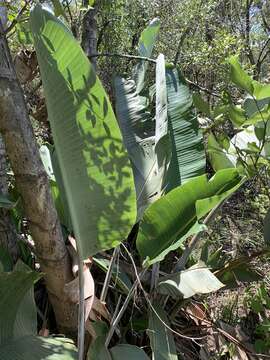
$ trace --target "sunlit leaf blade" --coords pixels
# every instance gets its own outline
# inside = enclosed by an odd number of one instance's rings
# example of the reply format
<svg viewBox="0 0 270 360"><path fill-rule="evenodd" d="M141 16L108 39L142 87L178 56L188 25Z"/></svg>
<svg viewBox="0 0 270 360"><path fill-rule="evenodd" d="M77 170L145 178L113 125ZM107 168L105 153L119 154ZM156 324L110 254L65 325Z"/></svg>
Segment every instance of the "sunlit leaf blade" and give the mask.
<svg viewBox="0 0 270 360"><path fill-rule="evenodd" d="M138 49L138 53L140 56L150 58L152 54L153 48L157 38L159 32L160 26L160 21L158 18L154 18L142 33L139 40ZM144 88L145 74L149 64L148 61L141 60L135 67L133 72L134 74L134 78L136 85L138 95L142 90Z"/></svg>
<svg viewBox="0 0 270 360"><path fill-rule="evenodd" d="M219 290L223 285L208 268L197 265L186 270L175 273L162 278L160 280L157 288L160 293L166 295L170 295L175 298L189 298L197 294L205 294Z"/></svg>
<svg viewBox="0 0 270 360"><path fill-rule="evenodd" d="M199 112L201 112L209 117L211 117L211 113L209 103L204 100L200 94L201 93L196 92L192 94L193 100L194 105Z"/></svg>
<svg viewBox="0 0 270 360"><path fill-rule="evenodd" d="M149 360L148 356L147 356L143 350L136 346L127 344L120 344L110 349L110 353L112 358L112 360L121 360L125 359L132 360Z"/></svg>
<svg viewBox="0 0 270 360"><path fill-rule="evenodd" d="M168 66L166 71L168 102L169 129L170 131L172 151L172 156L168 173L168 191L184 183L193 177L201 175L205 172L205 164L206 162L202 134L199 128L198 123L193 104L192 96L184 79L180 73L176 68L172 68Z"/></svg>
<svg viewBox="0 0 270 360"><path fill-rule="evenodd" d="M20 338L16 340L8 341L5 345L0 347L0 356L1 360L67 360L77 360L78 356L76 348L72 341L68 339L62 338L49 338L33 336L26 336Z"/></svg>
<svg viewBox="0 0 270 360"><path fill-rule="evenodd" d="M270 96L270 84L263 84L256 81L254 81L252 82L254 90L253 94L257 100L261 100L265 98L269 98Z"/></svg>
<svg viewBox="0 0 270 360"><path fill-rule="evenodd" d="M31 13L30 22L42 78L48 112L58 160L69 207L73 228L77 241L80 255L85 258L98 252L115 246L121 241L127 237L136 218L136 203L132 173L127 154L123 146L120 132L108 98L90 63L77 42L62 22L40 6L38 4Z"/></svg>
<svg viewBox="0 0 270 360"><path fill-rule="evenodd" d="M142 259L146 261L146 265L154 264L161 253L163 253L163 258L170 250L171 245L191 231L199 219L203 216L237 189L241 184L241 177L236 169L226 169L218 171L208 182L206 175L195 178L176 188L149 206L144 213L139 229L137 240L137 248Z"/></svg>
<svg viewBox="0 0 270 360"><path fill-rule="evenodd" d="M149 327L147 332L150 339L150 343L152 351L152 360L177 360L178 358L174 338L172 333L164 324L169 326L169 322L165 312L162 308L154 304L153 309L149 308Z"/></svg>
<svg viewBox="0 0 270 360"><path fill-rule="evenodd" d="M247 92L251 95L253 95L254 88L253 84L252 79L242 68L238 60L238 56L233 56L228 59L228 62L230 66L230 78L233 83L239 88L246 91Z"/></svg>

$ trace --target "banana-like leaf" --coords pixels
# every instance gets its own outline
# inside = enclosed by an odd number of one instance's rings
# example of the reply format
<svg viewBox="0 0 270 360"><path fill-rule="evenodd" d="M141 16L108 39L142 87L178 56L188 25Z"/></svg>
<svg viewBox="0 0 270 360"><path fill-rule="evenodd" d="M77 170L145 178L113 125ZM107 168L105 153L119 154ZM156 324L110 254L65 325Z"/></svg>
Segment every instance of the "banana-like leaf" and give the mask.
<svg viewBox="0 0 270 360"><path fill-rule="evenodd" d="M147 332L149 337L152 350L152 360L177 360L178 358L174 338L172 332L163 324L169 325L169 322L165 312L162 308L156 305L153 305L154 311L150 307L149 312L149 327Z"/></svg>
<svg viewBox="0 0 270 360"><path fill-rule="evenodd" d="M24 323L22 319L23 314L19 311L21 303L32 286L34 282L40 278L40 274L32 271L14 271L10 273L0 272L0 349L8 341L22 335L29 335L32 331L32 324ZM27 308L26 312L28 312Z"/></svg>
<svg viewBox="0 0 270 360"><path fill-rule="evenodd" d="M72 221L73 228L77 241L78 250L81 257L85 258L100 251L114 247L128 235L136 218L136 202L132 172L129 160L123 145L121 135L109 100L89 61L83 51L66 26L58 19L38 4L30 14L30 25L33 36L43 83L49 119L51 126L58 161Z"/></svg>
<svg viewBox="0 0 270 360"><path fill-rule="evenodd" d="M37 330L37 318L34 300L33 284L41 277L41 274L35 272L22 263L22 262L17 263L13 272L0 272L0 360L40 360L51 359L74 360L78 358L76 348L71 340L62 338L50 338L38 337L34 335Z"/></svg>
<svg viewBox="0 0 270 360"><path fill-rule="evenodd" d="M40 148L40 153L42 161L46 171L49 178L51 191L54 201L55 205L61 224L65 226L71 233L72 231L72 224L66 195L58 160L56 154L56 152L53 146L48 144L49 145L42 145Z"/></svg>
<svg viewBox="0 0 270 360"><path fill-rule="evenodd" d="M166 86L164 76L164 58L162 54L157 59L156 76L156 83L159 88L156 97L156 124L149 111L148 99L137 94L135 82L132 80L126 80L117 76L114 82L116 98L116 113L123 136L124 142L129 154L132 165L136 188L137 200L138 218L140 219L145 209L152 202L159 198L163 191L166 172L166 163L169 156L169 140L167 134L166 99Z"/></svg>
<svg viewBox="0 0 270 360"><path fill-rule="evenodd" d="M147 27L142 33L139 40L138 48L138 52L139 56L150 58L152 54L152 51L158 35L160 27L160 21L158 18L154 18ZM140 94L140 93L144 87L145 78L145 74L147 70L148 66L148 61L141 60L135 67L133 71L133 77L135 81L137 93Z"/></svg>
<svg viewBox="0 0 270 360"><path fill-rule="evenodd" d="M72 341L73 340L62 338L51 338L39 337L31 335L28 335L15 340L9 341L0 347L0 356L1 360L68 360L78 360L78 354L75 346Z"/></svg>
<svg viewBox="0 0 270 360"><path fill-rule="evenodd" d="M161 260L171 251L174 246L181 238L193 233L202 230L198 225L199 220L222 201L240 187L241 183L241 177L236 169L226 169L218 171L208 182L206 175L199 176L176 188L149 206L144 213L139 229L137 240L137 248L142 259L145 260L145 265L150 265Z"/></svg>
<svg viewBox="0 0 270 360"><path fill-rule="evenodd" d="M172 156L168 172L168 186L167 191L169 191L192 178L204 174L206 162L202 133L200 129L194 109L192 97L187 84L178 69L167 66L166 72L166 76L168 100L168 106L169 128L171 140Z"/></svg>
<svg viewBox="0 0 270 360"><path fill-rule="evenodd" d="M197 294L206 294L211 292L215 292L224 286L215 276L208 268L200 266L201 265L197 264L196 265L186 270L173 274L167 276L160 279L157 289L159 293L166 295L170 295L174 298L189 298Z"/></svg>
<svg viewBox="0 0 270 360"><path fill-rule="evenodd" d="M143 350L136 346L127 344L120 344L110 349L110 353L112 358L112 360L121 360L125 359L134 360L149 360L148 356L147 356Z"/></svg>

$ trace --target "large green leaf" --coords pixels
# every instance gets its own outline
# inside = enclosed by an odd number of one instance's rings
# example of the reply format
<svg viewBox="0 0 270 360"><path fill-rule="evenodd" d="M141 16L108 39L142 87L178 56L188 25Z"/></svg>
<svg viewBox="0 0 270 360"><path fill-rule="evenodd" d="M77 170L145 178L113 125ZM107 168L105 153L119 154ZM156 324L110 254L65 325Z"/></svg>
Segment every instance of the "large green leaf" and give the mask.
<svg viewBox="0 0 270 360"><path fill-rule="evenodd" d="M32 333L33 328L31 323L26 323L21 320L23 315L20 310L20 306L27 293L32 287L34 282L40 278L40 274L32 271L14 271L10 273L0 272L0 343L1 347L8 341L22 335L28 335ZM27 306L26 313L31 310L27 307L31 305L27 300Z"/></svg>
<svg viewBox="0 0 270 360"><path fill-rule="evenodd" d="M136 346L127 344L120 344L110 349L112 360L121 360L125 359L134 360L149 360L148 356L147 356L143 350Z"/></svg>
<svg viewBox="0 0 270 360"><path fill-rule="evenodd" d="M158 35L160 27L160 21L158 18L154 18L142 33L139 40L138 48L138 52L139 56L150 58L152 54L152 51ZM133 77L135 81L137 93L140 94L140 93L144 87L145 78L145 74L147 70L148 66L148 61L141 60L135 67L133 71L134 76Z"/></svg>
<svg viewBox="0 0 270 360"><path fill-rule="evenodd" d="M166 295L170 295L175 298L189 298L197 294L205 294L219 290L220 288L224 286L207 267L203 267L199 264L195 264L197 265L186 270L175 273L162 278L160 280L157 288L159 292Z"/></svg>
<svg viewBox="0 0 270 360"><path fill-rule="evenodd" d="M216 171L228 168L232 168L235 167L235 162L232 162L228 157L228 155L226 151L220 145L217 141L213 133L210 133L207 140L207 150L210 162L214 170Z"/></svg>
<svg viewBox="0 0 270 360"><path fill-rule="evenodd" d="M67 360L77 360L78 356L76 348L71 340L63 338L49 338L33 336L29 335L30 336L25 336L15 340L9 341L0 347L0 356L1 360Z"/></svg>
<svg viewBox="0 0 270 360"><path fill-rule="evenodd" d="M162 253L162 259L171 250L171 246L188 233L201 230L197 224L198 220L232 193L241 185L241 177L236 169L225 169L219 171L208 181L206 175L194 178L180 187L176 188L149 206L145 212L141 221L137 239L137 247L142 259L146 261L146 266L161 260L160 256ZM197 229L193 230L196 225Z"/></svg>
<svg viewBox="0 0 270 360"><path fill-rule="evenodd" d="M33 285L42 275L33 271L21 262L18 261L13 272L0 272L0 360L52 360L57 359L74 360L78 358L76 348L71 340L62 338L47 338L35 336L37 329L37 316L35 307Z"/></svg>
<svg viewBox="0 0 270 360"><path fill-rule="evenodd" d="M156 75L156 82L159 89L156 96L156 123L149 110L149 100L145 97L138 95L134 80L126 80L117 76L114 83L116 98L116 113L123 136L124 142L129 154L132 165L135 181L137 198L138 218L141 218L143 212L148 205L160 197L163 191L166 167L166 162L169 156L169 143L167 133L166 98L166 85L164 79L164 58L161 54L157 60Z"/></svg>
<svg viewBox="0 0 270 360"><path fill-rule="evenodd" d="M192 96L184 79L180 72L175 68L168 66L166 70L166 76L168 100L168 109L169 125L172 147L172 156L168 173L168 191L184 183L193 177L201 175L205 172L205 164L206 164L202 133L201 132L198 125L197 117L194 110Z"/></svg>
<svg viewBox="0 0 270 360"><path fill-rule="evenodd" d="M89 61L78 43L63 23L38 4L31 13L30 22L43 83L49 119L51 126L57 156L69 207L73 228L77 241L80 255L85 258L98 252L115 246L127 236L136 218L136 210L135 194L132 173L128 157L122 143L121 135L109 100Z"/></svg>
<svg viewBox="0 0 270 360"><path fill-rule="evenodd" d="M149 337L152 350L152 360L177 360L178 358L174 338L172 332L163 324L169 325L168 319L165 312L160 306L154 305L153 307L155 312L150 307L149 312L149 327L147 332Z"/></svg>

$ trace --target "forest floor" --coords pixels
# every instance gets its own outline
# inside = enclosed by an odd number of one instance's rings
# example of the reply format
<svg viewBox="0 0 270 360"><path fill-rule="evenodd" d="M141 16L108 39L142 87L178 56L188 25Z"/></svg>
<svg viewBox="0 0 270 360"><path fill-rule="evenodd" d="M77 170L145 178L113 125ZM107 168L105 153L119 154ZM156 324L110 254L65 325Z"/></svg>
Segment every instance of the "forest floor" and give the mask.
<svg viewBox="0 0 270 360"><path fill-rule="evenodd" d="M255 258L243 265L243 270L232 286L228 286L209 296L201 296L193 302L187 306L186 310L194 315L193 320L189 325L190 333L193 337L206 336L203 340L188 340L178 339L177 343L179 351L185 360L193 360L197 359L208 360L221 360L230 359L234 360L263 359L270 359L270 299L269 295L270 285L270 267L269 256ZM255 178L241 190L225 203L219 214L209 226L207 231L202 238L194 257L196 262L200 258L203 244L207 242L208 256L218 251L223 259L230 260L237 259L242 256L248 257L264 248L263 223L270 204L267 196L263 194L263 190L259 186ZM258 275L257 281L252 281L254 273ZM244 272L250 270L251 274ZM197 330L192 332L192 328Z"/></svg>

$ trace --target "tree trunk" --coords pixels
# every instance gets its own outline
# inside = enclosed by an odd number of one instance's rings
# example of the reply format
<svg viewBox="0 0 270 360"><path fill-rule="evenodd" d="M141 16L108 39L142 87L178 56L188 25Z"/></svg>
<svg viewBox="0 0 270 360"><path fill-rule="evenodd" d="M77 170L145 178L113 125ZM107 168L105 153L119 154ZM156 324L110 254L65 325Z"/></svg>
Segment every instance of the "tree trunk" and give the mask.
<svg viewBox="0 0 270 360"><path fill-rule="evenodd" d="M17 261L19 252L17 241L18 240L18 236L15 225L12 220L9 211L3 208L0 208L0 245L6 248L9 252L13 259L14 264ZM4 195L8 194L7 166L5 148L3 140L0 135L0 193Z"/></svg>
<svg viewBox="0 0 270 360"><path fill-rule="evenodd" d="M97 12L97 4L95 4L95 8L92 8L87 11L84 16L82 22L82 34L81 45L84 51L93 65L95 70L96 70L96 58L94 57L91 58L91 55L96 54L97 50L97 23L95 17L95 16Z"/></svg>
<svg viewBox="0 0 270 360"><path fill-rule="evenodd" d="M77 332L77 307L68 300L63 290L66 283L72 280L72 275L69 256L63 238L60 225L51 195L48 178L40 158L39 151L28 114L21 87L17 79L6 39L0 22L0 130L4 139L7 153L15 176L16 185L21 195L26 216L29 224L29 228L35 244L36 255L44 275L50 300L52 304L60 331L71 335Z"/></svg>

